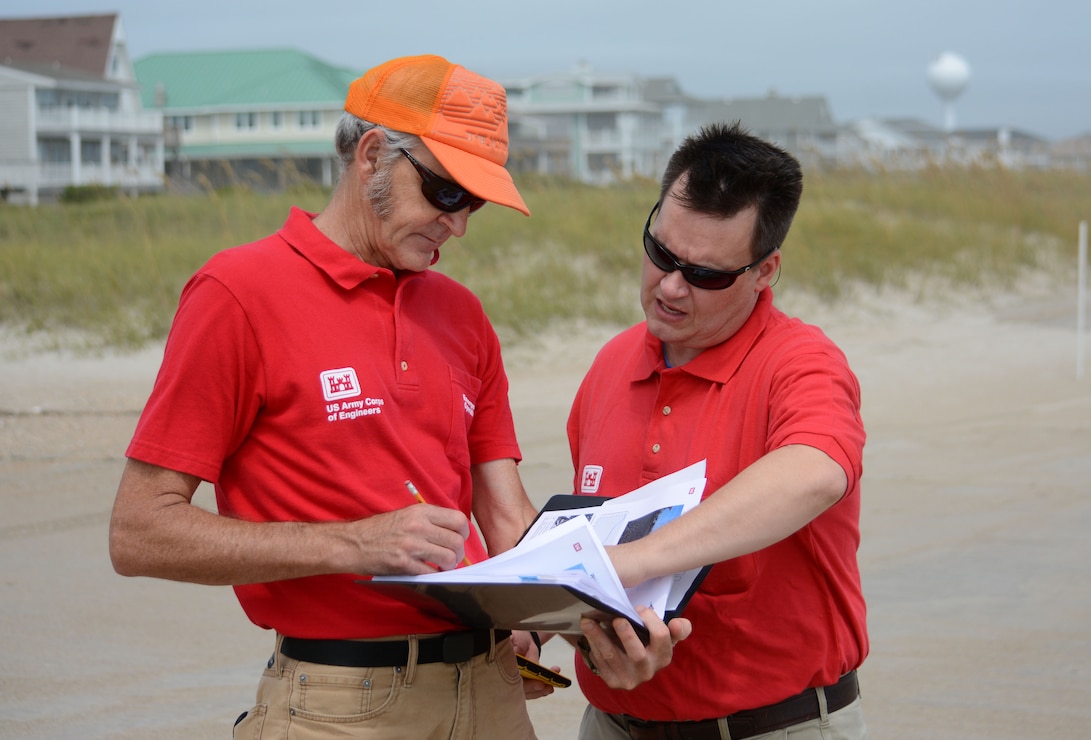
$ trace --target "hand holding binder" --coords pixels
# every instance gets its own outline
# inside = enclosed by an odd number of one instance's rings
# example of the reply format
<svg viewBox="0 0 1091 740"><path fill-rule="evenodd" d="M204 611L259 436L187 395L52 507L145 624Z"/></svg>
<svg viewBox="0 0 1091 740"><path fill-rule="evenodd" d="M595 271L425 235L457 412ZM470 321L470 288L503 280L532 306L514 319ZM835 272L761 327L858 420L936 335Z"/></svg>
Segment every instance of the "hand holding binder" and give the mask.
<svg viewBox="0 0 1091 740"><path fill-rule="evenodd" d="M484 561L460 569L417 576L383 576L360 582L444 616L454 616L469 627L502 628L578 634L580 617L587 616L601 620L624 616L643 638L648 634L635 605L646 605L665 620L679 615L707 571L707 567L652 579L629 589L623 587L603 546L636 540L699 504L703 490L705 465L703 461L616 498L556 496L549 501L514 548Z"/></svg>

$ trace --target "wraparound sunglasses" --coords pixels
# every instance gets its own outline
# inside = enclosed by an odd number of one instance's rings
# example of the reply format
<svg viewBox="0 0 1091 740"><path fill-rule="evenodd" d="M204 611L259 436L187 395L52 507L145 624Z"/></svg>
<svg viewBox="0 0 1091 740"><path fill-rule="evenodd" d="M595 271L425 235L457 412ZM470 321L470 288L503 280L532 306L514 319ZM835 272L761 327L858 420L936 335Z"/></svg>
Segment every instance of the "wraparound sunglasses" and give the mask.
<svg viewBox="0 0 1091 740"><path fill-rule="evenodd" d="M422 194L431 205L444 212L453 213L469 208L471 214L485 205L486 201L477 197L459 185L436 174L418 161L404 148L400 148L401 153L409 160L416 170L422 181L421 188Z"/></svg>
<svg viewBox="0 0 1091 740"><path fill-rule="evenodd" d="M739 277L757 266L777 250L775 248L750 264L736 270L725 271L683 263L663 245L651 235L650 228L655 214L661 205L658 201L651 210L643 231L643 241L645 252L655 267L664 272L680 271L684 279L692 286L706 290L722 290L731 287Z"/></svg>

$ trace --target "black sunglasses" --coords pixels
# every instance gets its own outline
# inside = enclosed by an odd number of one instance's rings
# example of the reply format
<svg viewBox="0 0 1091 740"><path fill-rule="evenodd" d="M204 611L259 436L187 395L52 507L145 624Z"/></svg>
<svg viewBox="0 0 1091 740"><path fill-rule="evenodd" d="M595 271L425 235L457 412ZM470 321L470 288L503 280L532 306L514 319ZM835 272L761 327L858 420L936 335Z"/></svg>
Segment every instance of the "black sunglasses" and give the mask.
<svg viewBox="0 0 1091 740"><path fill-rule="evenodd" d="M421 189L422 194L431 205L444 212L453 213L469 208L470 213L475 212L485 205L486 201L477 197L457 184L438 175L417 161L406 148L400 148L401 153L411 162L422 180Z"/></svg>
<svg viewBox="0 0 1091 740"><path fill-rule="evenodd" d="M654 215L661 205L657 201L649 214L643 233L644 250L654 266L660 270L668 273L678 270L689 285L706 290L723 290L732 286L737 278L757 266L772 254L776 249L770 251L754 262L737 270L725 271L683 263L663 245L651 235L650 230Z"/></svg>

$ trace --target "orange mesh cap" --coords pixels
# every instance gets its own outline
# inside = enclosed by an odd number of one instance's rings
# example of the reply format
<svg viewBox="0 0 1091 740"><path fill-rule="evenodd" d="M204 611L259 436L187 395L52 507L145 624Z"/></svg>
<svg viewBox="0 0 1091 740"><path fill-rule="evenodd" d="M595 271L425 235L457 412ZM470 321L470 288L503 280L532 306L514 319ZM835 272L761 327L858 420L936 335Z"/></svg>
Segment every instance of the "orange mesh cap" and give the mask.
<svg viewBox="0 0 1091 740"><path fill-rule="evenodd" d="M369 70L350 85L344 109L359 118L394 130L417 135L457 183L482 199L515 209L529 216L529 211L504 165L508 155L508 140L505 90L499 84L435 55L420 55L393 59Z"/></svg>

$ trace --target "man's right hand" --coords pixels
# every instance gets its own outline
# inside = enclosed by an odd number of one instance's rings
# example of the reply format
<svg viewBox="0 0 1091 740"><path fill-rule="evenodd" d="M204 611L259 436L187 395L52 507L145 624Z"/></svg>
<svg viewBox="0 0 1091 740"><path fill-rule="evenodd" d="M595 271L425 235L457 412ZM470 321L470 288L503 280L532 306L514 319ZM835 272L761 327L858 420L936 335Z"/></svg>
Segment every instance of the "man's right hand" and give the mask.
<svg viewBox="0 0 1091 740"><path fill-rule="evenodd" d="M413 575L452 569L463 559L470 528L468 518L458 510L409 502L401 509L353 521L329 522L255 522L217 514L191 503L200 480L193 476L131 459L126 462L110 522L110 555L117 573L128 576L146 576L213 585L238 585L338 573L397 575Z"/></svg>
<svg viewBox="0 0 1091 740"><path fill-rule="evenodd" d="M360 560L349 572L378 575L416 575L453 569L464 559L465 544L470 532L468 519L460 511L428 504L413 504L400 509L345 524L347 536L358 545Z"/></svg>

